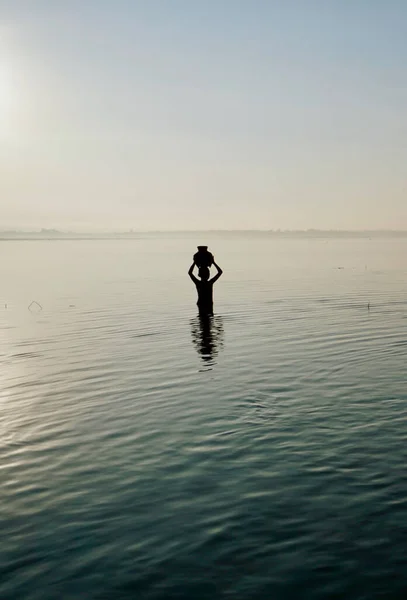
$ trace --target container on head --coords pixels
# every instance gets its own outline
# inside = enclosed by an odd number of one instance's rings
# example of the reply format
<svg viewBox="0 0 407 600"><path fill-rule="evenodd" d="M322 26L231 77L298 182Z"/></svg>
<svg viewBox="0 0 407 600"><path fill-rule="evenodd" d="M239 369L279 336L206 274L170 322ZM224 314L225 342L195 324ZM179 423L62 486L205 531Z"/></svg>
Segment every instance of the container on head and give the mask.
<svg viewBox="0 0 407 600"><path fill-rule="evenodd" d="M198 246L198 252L194 253L193 259L198 268L203 267L209 267L213 264L214 260L212 253L208 251L208 246Z"/></svg>

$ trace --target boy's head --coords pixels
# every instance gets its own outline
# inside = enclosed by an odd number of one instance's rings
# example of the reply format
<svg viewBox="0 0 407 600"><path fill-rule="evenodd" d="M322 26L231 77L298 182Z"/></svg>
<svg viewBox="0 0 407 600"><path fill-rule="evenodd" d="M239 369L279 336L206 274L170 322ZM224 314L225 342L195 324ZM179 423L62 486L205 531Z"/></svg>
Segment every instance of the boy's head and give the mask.
<svg viewBox="0 0 407 600"><path fill-rule="evenodd" d="M199 269L199 277L200 277L202 281L207 281L209 280L210 272L208 267L204 266Z"/></svg>

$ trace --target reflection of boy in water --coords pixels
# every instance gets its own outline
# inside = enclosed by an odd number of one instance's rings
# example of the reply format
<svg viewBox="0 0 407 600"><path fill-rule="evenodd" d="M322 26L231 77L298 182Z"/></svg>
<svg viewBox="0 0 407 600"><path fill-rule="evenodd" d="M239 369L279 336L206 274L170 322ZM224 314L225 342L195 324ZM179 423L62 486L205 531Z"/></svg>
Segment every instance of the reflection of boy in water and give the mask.
<svg viewBox="0 0 407 600"><path fill-rule="evenodd" d="M210 314L200 313L191 320L191 328L192 340L203 362L208 365L214 364L215 359L219 352L223 347L223 338L224 334L222 317L220 315L214 316Z"/></svg>
<svg viewBox="0 0 407 600"><path fill-rule="evenodd" d="M214 262L213 264L217 270L216 274L213 278L209 279L210 275L209 267L201 267L198 272L200 279L196 278L193 274L195 263L193 263L188 272L189 276L195 284L197 289L198 297L197 305L201 313L212 314L213 312L213 285L223 273L222 269Z"/></svg>

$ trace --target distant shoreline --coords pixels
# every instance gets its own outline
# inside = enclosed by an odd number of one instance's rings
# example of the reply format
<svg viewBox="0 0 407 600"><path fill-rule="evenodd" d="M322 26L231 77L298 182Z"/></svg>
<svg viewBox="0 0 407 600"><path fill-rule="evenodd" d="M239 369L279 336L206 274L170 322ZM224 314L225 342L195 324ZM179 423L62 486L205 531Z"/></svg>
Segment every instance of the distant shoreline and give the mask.
<svg viewBox="0 0 407 600"><path fill-rule="evenodd" d="M47 241L102 240L135 240L152 238L158 236L177 237L181 236L188 237L204 236L208 238L215 237L232 237L236 236L243 237L276 238L343 239L349 238L354 239L407 238L407 230L360 230L356 231L340 230L319 230L315 229L305 230L201 230L179 231L140 231L118 232L67 232L44 229L40 231L0 231L0 241L34 241L38 240Z"/></svg>

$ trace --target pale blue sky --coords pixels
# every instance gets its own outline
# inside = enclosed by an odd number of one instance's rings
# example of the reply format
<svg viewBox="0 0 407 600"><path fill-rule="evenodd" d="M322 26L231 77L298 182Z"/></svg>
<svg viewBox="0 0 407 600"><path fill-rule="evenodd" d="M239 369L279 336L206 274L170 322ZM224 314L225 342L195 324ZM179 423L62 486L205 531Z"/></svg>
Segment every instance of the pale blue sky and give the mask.
<svg viewBox="0 0 407 600"><path fill-rule="evenodd" d="M107 0L0 0L0 173L1 227L55 227L75 229L134 229L407 228L407 1L399 0Z"/></svg>

